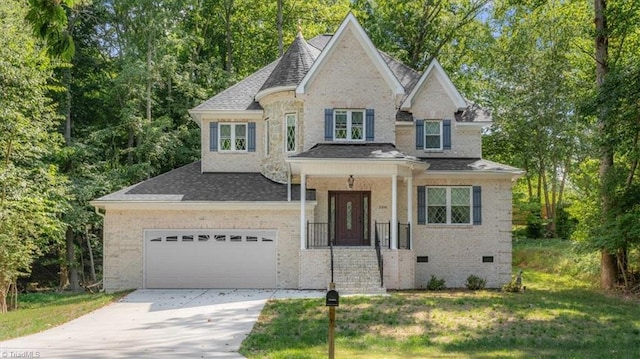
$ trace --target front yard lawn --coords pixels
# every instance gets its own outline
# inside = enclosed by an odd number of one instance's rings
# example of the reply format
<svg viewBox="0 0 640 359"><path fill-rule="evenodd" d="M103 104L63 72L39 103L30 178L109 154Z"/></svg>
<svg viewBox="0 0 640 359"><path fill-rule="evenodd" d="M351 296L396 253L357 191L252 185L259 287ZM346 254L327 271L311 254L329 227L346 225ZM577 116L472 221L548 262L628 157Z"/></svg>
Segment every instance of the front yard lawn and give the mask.
<svg viewBox="0 0 640 359"><path fill-rule="evenodd" d="M493 290L474 291L463 290L394 292L385 297L343 297L336 313L336 358L533 358L537 357L574 358L637 358L640 353L640 301L636 298L627 298L602 294L586 281L567 274L550 273L526 267L522 279L527 288L526 293L506 293ZM241 353L249 358L327 358L328 310L321 299L302 300L272 301L268 303L252 333L242 344Z"/></svg>
<svg viewBox="0 0 640 359"><path fill-rule="evenodd" d="M99 293L95 294L83 293L68 293L44 292L40 293L19 294L18 310L0 314L0 341L35 333L45 330L69 321L99 308L130 293L122 292L111 294Z"/></svg>

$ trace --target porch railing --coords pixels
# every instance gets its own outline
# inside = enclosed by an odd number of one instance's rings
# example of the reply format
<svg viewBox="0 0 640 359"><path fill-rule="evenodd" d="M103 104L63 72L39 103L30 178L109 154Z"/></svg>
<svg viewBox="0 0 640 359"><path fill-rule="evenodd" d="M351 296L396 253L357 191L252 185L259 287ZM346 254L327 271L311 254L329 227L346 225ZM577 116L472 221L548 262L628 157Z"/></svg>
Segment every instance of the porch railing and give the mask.
<svg viewBox="0 0 640 359"><path fill-rule="evenodd" d="M409 223L405 224L401 223L398 223L398 249L411 249L411 230L410 225Z"/></svg>
<svg viewBox="0 0 640 359"><path fill-rule="evenodd" d="M329 235L329 223L321 223L307 222L307 248L326 248L330 246ZM375 222L374 227L376 239L376 246L383 248L391 248L391 222ZM411 249L411 231L410 224L398 223L397 225L398 243L398 249Z"/></svg>
<svg viewBox="0 0 640 359"><path fill-rule="evenodd" d="M307 248L324 248L329 247L329 223L315 223L307 222Z"/></svg>
<svg viewBox="0 0 640 359"><path fill-rule="evenodd" d="M390 237L390 222L377 222L376 220L375 225L375 231L376 235L380 241L380 247L383 248L391 248Z"/></svg>

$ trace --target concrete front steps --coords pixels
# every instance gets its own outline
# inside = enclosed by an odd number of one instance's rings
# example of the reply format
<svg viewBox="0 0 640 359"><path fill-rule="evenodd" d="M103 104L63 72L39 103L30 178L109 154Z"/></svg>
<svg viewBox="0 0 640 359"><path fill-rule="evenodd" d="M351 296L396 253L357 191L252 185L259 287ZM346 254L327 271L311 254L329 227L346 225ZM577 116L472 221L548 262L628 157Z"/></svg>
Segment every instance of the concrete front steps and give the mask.
<svg viewBox="0 0 640 359"><path fill-rule="evenodd" d="M333 251L334 255L334 281L336 285L336 289L341 295L346 294L364 294L375 295L386 294L386 289L381 286L376 249L369 247L334 247Z"/></svg>

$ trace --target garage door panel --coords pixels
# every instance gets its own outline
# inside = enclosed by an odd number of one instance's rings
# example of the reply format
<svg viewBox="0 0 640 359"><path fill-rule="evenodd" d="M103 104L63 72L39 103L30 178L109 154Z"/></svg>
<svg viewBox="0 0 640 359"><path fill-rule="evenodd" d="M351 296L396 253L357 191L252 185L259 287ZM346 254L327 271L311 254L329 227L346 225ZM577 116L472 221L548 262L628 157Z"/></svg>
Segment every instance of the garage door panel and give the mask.
<svg viewBox="0 0 640 359"><path fill-rule="evenodd" d="M274 288L276 284L276 231L234 230L198 231L148 230L145 233L145 288Z"/></svg>

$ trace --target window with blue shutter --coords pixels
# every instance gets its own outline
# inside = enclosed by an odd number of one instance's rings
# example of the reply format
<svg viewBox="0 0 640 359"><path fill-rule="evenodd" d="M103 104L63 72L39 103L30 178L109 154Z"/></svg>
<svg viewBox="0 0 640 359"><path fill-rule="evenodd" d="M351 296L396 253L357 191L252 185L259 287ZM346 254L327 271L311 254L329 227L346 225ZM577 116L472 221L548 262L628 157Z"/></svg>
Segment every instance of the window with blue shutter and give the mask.
<svg viewBox="0 0 640 359"><path fill-rule="evenodd" d="M481 196L481 187L479 186L473 186L473 224L476 225L481 225L482 223L482 210L481 201L482 203Z"/></svg>
<svg viewBox="0 0 640 359"><path fill-rule="evenodd" d="M256 123L254 122L249 122L248 125L248 152L255 152L256 150Z"/></svg>
<svg viewBox="0 0 640 359"><path fill-rule="evenodd" d="M218 123L216 122L211 122L210 125L210 151L215 153L218 149Z"/></svg>
<svg viewBox="0 0 640 359"><path fill-rule="evenodd" d="M446 150L450 150L451 148L451 120L446 119L444 120L443 121L443 149Z"/></svg>
<svg viewBox="0 0 640 359"><path fill-rule="evenodd" d="M366 141L374 141L374 132L375 134L374 127L374 117L375 119L374 113L374 109L367 109L366 112Z"/></svg>
<svg viewBox="0 0 640 359"><path fill-rule="evenodd" d="M417 199L418 223L419 224L426 224L426 190L425 186L418 186L417 189L418 198Z"/></svg>
<svg viewBox="0 0 640 359"><path fill-rule="evenodd" d="M424 120L416 120L415 126L416 128L416 149L421 150L425 149L424 148Z"/></svg>
<svg viewBox="0 0 640 359"><path fill-rule="evenodd" d="M333 139L333 109L325 109L325 141L332 141Z"/></svg>

